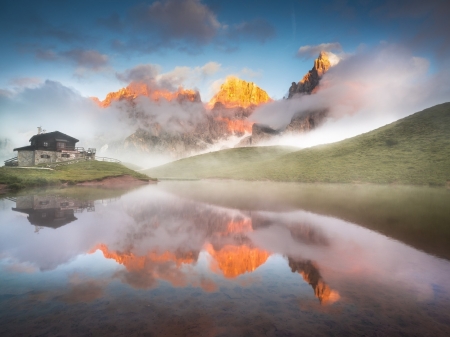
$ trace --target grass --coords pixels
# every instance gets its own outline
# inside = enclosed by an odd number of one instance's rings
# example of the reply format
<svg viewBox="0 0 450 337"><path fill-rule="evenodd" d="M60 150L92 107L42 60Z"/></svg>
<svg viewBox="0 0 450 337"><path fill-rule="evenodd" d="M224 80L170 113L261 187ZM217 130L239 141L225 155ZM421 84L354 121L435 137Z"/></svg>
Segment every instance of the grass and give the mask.
<svg viewBox="0 0 450 337"><path fill-rule="evenodd" d="M118 163L103 162L95 161L87 161L74 164L58 167L53 170L40 170L5 167L0 167L0 184L6 184L11 189L19 189L27 187L34 187L56 185L63 183L67 183L71 186L81 182L98 180L102 180L106 178L125 175L129 175L141 180L147 181L152 179L145 175L134 171Z"/></svg>
<svg viewBox="0 0 450 337"><path fill-rule="evenodd" d="M210 178L256 180L287 181L291 182L354 183L397 184L443 186L450 183L450 103L444 103L422 111L370 132L332 144L318 146L297 151L280 147L260 147L231 149L183 159L143 172L158 178L199 179Z"/></svg>
<svg viewBox="0 0 450 337"><path fill-rule="evenodd" d="M233 149L229 149L191 157L182 159L156 168L142 171L144 173L154 172L159 176L169 180L174 180L183 179L192 180L206 178L212 178L221 177L232 178L232 171L238 166L243 164L258 165L262 162L290 153L298 149L294 147L271 146L269 147L246 147Z"/></svg>

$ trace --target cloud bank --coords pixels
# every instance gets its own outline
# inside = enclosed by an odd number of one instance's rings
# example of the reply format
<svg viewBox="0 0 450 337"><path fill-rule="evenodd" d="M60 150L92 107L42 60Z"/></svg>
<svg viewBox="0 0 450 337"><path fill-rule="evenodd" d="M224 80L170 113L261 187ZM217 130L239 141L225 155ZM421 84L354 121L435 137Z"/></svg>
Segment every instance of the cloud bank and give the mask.
<svg viewBox="0 0 450 337"><path fill-rule="evenodd" d="M329 113L327 121L320 127L304 135L286 137L280 140L281 144L287 144L302 147L337 141L369 131L431 106L448 101L450 96L450 75L448 69L443 69L436 73L430 73L430 65L427 59L414 56L409 50L393 45L381 45L376 48L362 51L348 57L332 68L322 77L317 94L303 96L288 100L283 100L265 105L255 111L251 118L255 122L266 124L276 129L284 129L294 115L305 115L313 111L328 109Z"/></svg>
<svg viewBox="0 0 450 337"><path fill-rule="evenodd" d="M127 84L133 82L140 82L148 84L151 88L162 88L173 91L177 90L179 87L194 88L201 82L221 71L221 64L212 61L200 66L194 67L178 66L166 73L162 73L160 65L148 64L141 64L121 72L116 73L116 78Z"/></svg>

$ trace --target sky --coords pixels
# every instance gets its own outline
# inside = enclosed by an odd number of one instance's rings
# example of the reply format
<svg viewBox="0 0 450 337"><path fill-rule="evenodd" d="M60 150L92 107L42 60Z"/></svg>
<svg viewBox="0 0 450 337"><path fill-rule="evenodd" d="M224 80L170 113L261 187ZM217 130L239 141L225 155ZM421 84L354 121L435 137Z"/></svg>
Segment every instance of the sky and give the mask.
<svg viewBox="0 0 450 337"><path fill-rule="evenodd" d="M287 92L291 82L298 82L311 66L321 47L336 53L353 53L362 48L369 48L385 43L402 45L413 49L416 56L430 58L432 66L429 71L437 71L436 63L449 56L448 32L450 27L445 14L449 14L449 1L380 1L362 0L356 1L336 0L314 1L224 1L178 0L146 1L63 1L57 0L27 1L19 0L4 2L0 14L0 89L10 91L38 85L46 80L56 81L76 90L84 96L95 96L103 99L107 93L127 85L123 75L138 65L153 65L159 76L166 75L174 84L198 89L204 101L208 100L226 76L233 74L255 83L268 92L273 99L281 99Z"/></svg>
<svg viewBox="0 0 450 337"><path fill-rule="evenodd" d="M90 142L89 137L97 139L96 146L123 139L133 133L137 126L130 124L115 108L100 110L89 97L104 99L107 93L116 91L134 81L153 82L172 91L180 87L199 90L203 102L209 101L228 75L234 75L254 83L266 91L276 101L257 110L251 117L255 122L281 127L290 121L293 114L302 111L328 108L330 122L307 137L284 140L281 144L303 147L335 141L366 132L430 106L450 100L450 1L446 0L300 0L280 1L250 0L246 1L192 0L126 1L83 1L49 0L33 1L18 0L3 2L0 14L0 158L12 157L14 147L24 146L40 124L47 130L61 130ZM321 50L334 53L341 61L324 75L317 94L297 100L283 100L292 82L298 82L308 71ZM177 113L161 106L151 105L151 114Z"/></svg>

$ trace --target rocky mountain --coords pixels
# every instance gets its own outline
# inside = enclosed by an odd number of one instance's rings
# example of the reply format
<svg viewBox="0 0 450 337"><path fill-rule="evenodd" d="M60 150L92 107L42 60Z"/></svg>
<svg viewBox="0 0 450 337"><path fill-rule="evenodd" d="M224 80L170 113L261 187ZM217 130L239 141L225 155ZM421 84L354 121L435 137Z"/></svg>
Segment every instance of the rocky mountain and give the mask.
<svg viewBox="0 0 450 337"><path fill-rule="evenodd" d="M314 66L298 83L292 82L291 86L289 90L288 98L292 98L295 94L309 94L314 93L314 91L317 87L322 76L329 70L331 66L331 62L329 58L327 53L322 51L314 62Z"/></svg>
<svg viewBox="0 0 450 337"><path fill-rule="evenodd" d="M228 143L227 147L232 147L245 135L252 132L252 124L247 119L258 105L272 101L267 93L253 83L244 81L234 77L229 77L208 104L202 104L199 92L193 90L179 89L173 92L162 88L154 89L143 83L132 83L116 92L109 93L103 101L93 98L100 107L109 108L115 101L124 103L119 106L127 117L136 122L139 127L127 138L108 145L108 152L113 156L121 157L125 154L133 153L162 155L174 159L181 158L210 150L223 148L221 143ZM151 105L145 103L140 97L148 98Z"/></svg>
<svg viewBox="0 0 450 337"><path fill-rule="evenodd" d="M96 99L97 104L105 109L115 102L125 102L119 108L125 109L127 117L138 122L136 131L127 138L108 145L108 149L112 156L122 157L125 153L155 154L177 159L204 152L234 146L255 146L280 135L306 132L318 126L326 117L326 111L315 111L294 115L289 125L283 130L274 130L267 125L255 124L247 119L257 107L272 101L267 92L251 82L247 82L231 75L221 86L219 91L208 103L203 104L197 91L180 88L174 92L163 88L154 88L144 83L133 83L115 92L109 93L103 101ZM314 94L322 76L331 67L332 63L325 52L321 52L312 69L297 83L293 83L289 91L289 99L295 98L296 94ZM153 105L145 107L139 97L147 97ZM169 101L170 107L166 110Z"/></svg>
<svg viewBox="0 0 450 337"><path fill-rule="evenodd" d="M293 115L289 124L283 130L273 130L270 126L256 123L252 125L251 135L242 139L237 145L237 147L256 146L262 143L270 141L276 137L288 134L297 134L307 132L319 126L326 118L327 114L327 110L320 110L307 112L301 111ZM307 95L314 94L318 89L318 85L323 75L332 67L333 63L330 59L328 54L322 51L314 62L314 66L308 73L303 76L302 80L297 83L293 82L289 90L288 99L294 99L302 95Z"/></svg>
<svg viewBox="0 0 450 337"><path fill-rule="evenodd" d="M179 101L183 101L187 100L193 102L201 102L200 95L197 91L180 88L174 92L161 88L151 88L147 83L133 82L126 87L114 92L108 93L104 100L102 101L95 97L92 98L98 105L104 108L109 107L113 102L124 101L133 102L137 97L142 96L147 97L153 101L159 101L163 99L169 101L177 100Z"/></svg>
<svg viewBox="0 0 450 337"><path fill-rule="evenodd" d="M247 82L231 75L221 86L219 92L211 99L207 105L210 109L216 120L225 122L230 133L238 136L242 136L246 133L252 133L252 124L247 118L251 115L258 106L272 101L267 92L257 86L252 82Z"/></svg>
<svg viewBox="0 0 450 337"><path fill-rule="evenodd" d="M317 92L319 83L322 77L333 65L328 54L322 51L314 62L313 68L297 83L293 82L289 90L288 99L291 99L298 95L309 95ZM289 125L285 128L284 133L292 134L307 132L319 126L326 118L327 114L327 110L316 110L318 111L301 112L294 114Z"/></svg>
<svg viewBox="0 0 450 337"><path fill-rule="evenodd" d="M252 82L247 82L231 75L221 86L219 92L209 101L208 106L212 109L218 102L227 108L234 108L238 107L245 108L271 102L272 100L267 93Z"/></svg>

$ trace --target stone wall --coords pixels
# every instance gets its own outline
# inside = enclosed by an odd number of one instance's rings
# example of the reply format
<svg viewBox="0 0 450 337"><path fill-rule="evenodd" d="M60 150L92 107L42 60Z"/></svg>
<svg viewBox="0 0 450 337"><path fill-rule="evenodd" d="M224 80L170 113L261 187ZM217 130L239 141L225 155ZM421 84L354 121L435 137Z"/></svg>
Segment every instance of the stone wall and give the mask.
<svg viewBox="0 0 450 337"><path fill-rule="evenodd" d="M46 163L63 162L77 159L85 157L80 152L76 151L60 151L62 152L40 150L36 150L35 153L35 165ZM51 157L49 158L41 158L42 155L47 155Z"/></svg>
<svg viewBox="0 0 450 337"><path fill-rule="evenodd" d="M18 166L31 166L50 163L69 161L84 158L84 154L77 151L60 151L37 150L33 151L18 151ZM95 155L91 157L95 160Z"/></svg>
<svg viewBox="0 0 450 337"><path fill-rule="evenodd" d="M49 163L53 163L56 162L57 156L57 152L53 151L40 150L36 150L35 153L35 158L34 165ZM42 156L49 156L49 158L42 158Z"/></svg>
<svg viewBox="0 0 450 337"><path fill-rule="evenodd" d="M34 164L34 151L18 151L18 166L20 167L33 166Z"/></svg>

